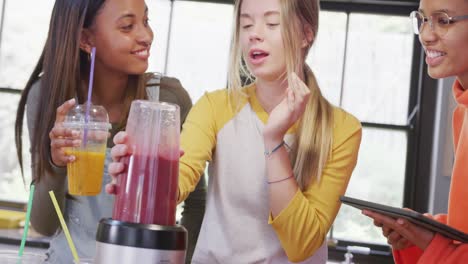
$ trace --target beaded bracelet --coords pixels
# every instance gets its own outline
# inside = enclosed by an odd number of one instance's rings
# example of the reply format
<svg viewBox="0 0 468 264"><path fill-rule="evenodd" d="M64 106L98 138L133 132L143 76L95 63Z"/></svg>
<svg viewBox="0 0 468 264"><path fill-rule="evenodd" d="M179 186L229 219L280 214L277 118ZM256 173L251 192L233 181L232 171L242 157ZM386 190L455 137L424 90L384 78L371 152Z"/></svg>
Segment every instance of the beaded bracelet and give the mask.
<svg viewBox="0 0 468 264"><path fill-rule="evenodd" d="M264 155L268 157L270 156L276 151L284 145L285 145L285 141L283 140L280 144L275 147L270 151L266 150L264 151Z"/></svg>

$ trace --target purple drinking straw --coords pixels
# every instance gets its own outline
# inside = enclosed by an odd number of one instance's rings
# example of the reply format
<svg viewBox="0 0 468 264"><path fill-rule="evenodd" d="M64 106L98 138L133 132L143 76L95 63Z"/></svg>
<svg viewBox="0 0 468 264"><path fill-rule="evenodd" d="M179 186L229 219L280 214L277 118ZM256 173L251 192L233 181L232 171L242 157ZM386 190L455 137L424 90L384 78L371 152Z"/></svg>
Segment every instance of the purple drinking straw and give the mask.
<svg viewBox="0 0 468 264"><path fill-rule="evenodd" d="M91 98L93 85L94 72L95 60L96 48L92 46L91 55L91 62L90 73L88 90L88 94L86 108L85 121L85 125L83 139L83 146L86 146L87 140L87 135L88 129L87 125L89 121L89 115L91 102Z"/></svg>

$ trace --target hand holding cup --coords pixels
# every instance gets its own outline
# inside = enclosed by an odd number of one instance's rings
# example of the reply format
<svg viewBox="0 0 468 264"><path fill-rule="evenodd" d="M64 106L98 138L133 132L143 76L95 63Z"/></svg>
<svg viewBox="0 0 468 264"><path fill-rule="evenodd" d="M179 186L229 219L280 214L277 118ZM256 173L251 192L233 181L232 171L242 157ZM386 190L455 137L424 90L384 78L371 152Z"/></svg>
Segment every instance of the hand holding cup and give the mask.
<svg viewBox="0 0 468 264"><path fill-rule="evenodd" d="M62 126L67 114L75 105L75 98L67 101L63 104L57 108L56 115L56 120L54 126L50 132L49 135L51 142L50 144L51 148L51 160L54 165L61 167L63 167L72 162L76 159L73 155L67 155L65 152L65 148L70 147L75 147L80 146L81 142L80 137L80 133L69 128Z"/></svg>

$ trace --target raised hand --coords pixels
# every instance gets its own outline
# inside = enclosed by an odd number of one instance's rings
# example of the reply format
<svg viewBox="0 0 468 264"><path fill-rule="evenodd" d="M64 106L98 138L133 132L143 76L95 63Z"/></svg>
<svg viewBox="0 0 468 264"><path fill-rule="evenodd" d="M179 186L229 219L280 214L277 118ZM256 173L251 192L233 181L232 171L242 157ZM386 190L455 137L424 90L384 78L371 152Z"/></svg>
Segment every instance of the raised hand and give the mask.
<svg viewBox="0 0 468 264"><path fill-rule="evenodd" d="M264 136L281 141L287 131L303 114L309 98L310 96L310 91L306 84L294 73L289 77L292 83L292 86L287 88L284 98L271 112L267 123L264 129Z"/></svg>
<svg viewBox="0 0 468 264"><path fill-rule="evenodd" d="M66 155L65 148L70 147L77 147L81 145L80 134L78 131L73 131L72 129L66 128L62 125L68 112L75 104L75 98L67 101L63 104L57 108L56 114L56 118L54 126L50 132L49 135L51 141L50 145L51 149L51 160L54 165L63 167L72 162L75 161L75 157L71 155Z"/></svg>

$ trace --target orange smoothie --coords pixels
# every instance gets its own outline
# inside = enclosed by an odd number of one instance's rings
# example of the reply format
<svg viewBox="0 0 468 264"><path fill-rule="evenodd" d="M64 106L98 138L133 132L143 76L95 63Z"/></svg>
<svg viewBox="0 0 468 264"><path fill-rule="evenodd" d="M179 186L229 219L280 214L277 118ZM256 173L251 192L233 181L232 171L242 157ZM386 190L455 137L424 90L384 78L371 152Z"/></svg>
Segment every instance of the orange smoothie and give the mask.
<svg viewBox="0 0 468 264"><path fill-rule="evenodd" d="M104 152L89 152L82 150L70 150L65 152L68 155L74 155L76 159L74 162L67 164L69 194L73 195L98 195L101 191L102 180L104 168L105 154Z"/></svg>

